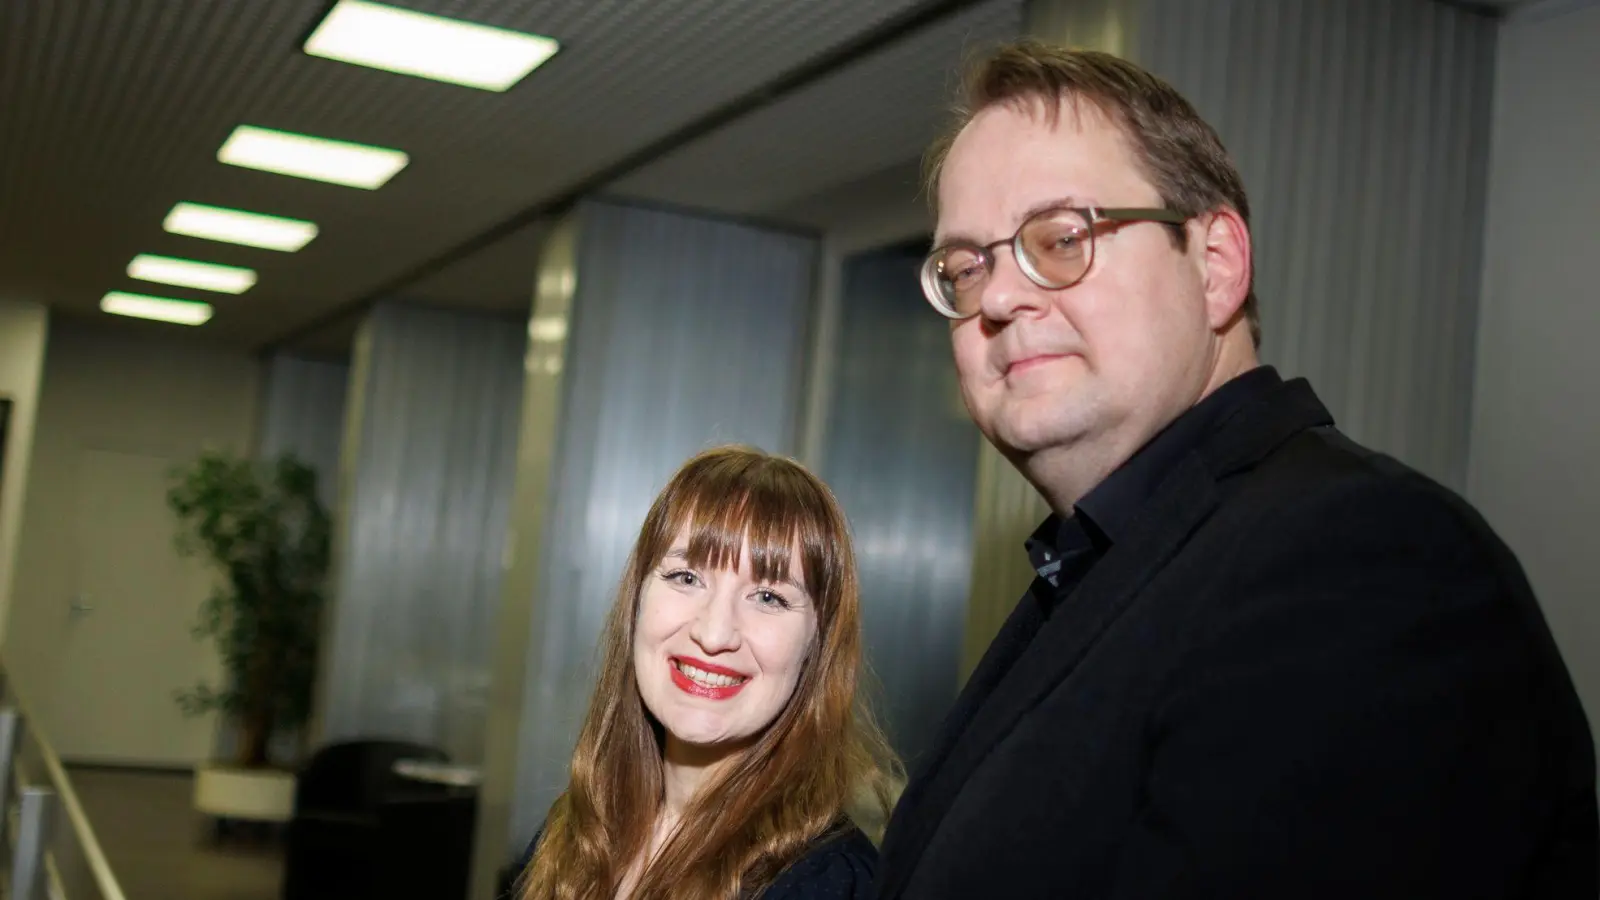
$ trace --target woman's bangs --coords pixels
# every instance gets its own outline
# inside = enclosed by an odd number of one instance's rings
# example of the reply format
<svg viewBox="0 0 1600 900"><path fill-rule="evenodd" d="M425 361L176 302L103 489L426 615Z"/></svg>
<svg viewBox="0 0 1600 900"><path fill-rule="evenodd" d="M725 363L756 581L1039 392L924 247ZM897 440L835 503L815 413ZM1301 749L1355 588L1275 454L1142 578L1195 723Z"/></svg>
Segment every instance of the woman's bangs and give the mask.
<svg viewBox="0 0 1600 900"><path fill-rule="evenodd" d="M696 568L737 569L747 544L753 578L771 583L790 581L800 582L815 599L825 590L824 549L828 544L815 517L806 515L800 502L777 491L746 490L739 496L708 492L709 496L687 498L673 535L688 534L688 564ZM796 563L793 558L797 548L804 557Z"/></svg>

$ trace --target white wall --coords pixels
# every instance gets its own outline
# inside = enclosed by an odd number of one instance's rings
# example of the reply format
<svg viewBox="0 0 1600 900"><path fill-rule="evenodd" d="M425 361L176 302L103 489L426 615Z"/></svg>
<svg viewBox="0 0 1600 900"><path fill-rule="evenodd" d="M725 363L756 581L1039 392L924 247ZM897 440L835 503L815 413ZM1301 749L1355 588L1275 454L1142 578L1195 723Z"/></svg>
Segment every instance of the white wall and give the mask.
<svg viewBox="0 0 1600 900"><path fill-rule="evenodd" d="M1600 222L1600 106L1589 96L1600 79L1600 4L1561 1L1534 5L1503 24L1499 40L1484 279L1477 351L1467 493L1522 559L1594 724L1600 724L1600 573L1594 558L1600 547L1600 307L1600 285L1594 265Z"/></svg>
<svg viewBox="0 0 1600 900"><path fill-rule="evenodd" d="M74 562L78 558L76 513L80 458L87 449L139 454L184 460L209 445L249 451L258 403L260 363L242 351L212 347L187 335L168 337L157 329L116 327L58 317L52 322L34 430L34 450L27 484L8 483L7 492L25 490L9 620L4 649L6 659L43 720L51 720L52 663L60 657L68 627L66 608L75 586ZM128 681L116 686L125 691L136 687L137 672L128 672ZM150 527L173 530L172 521L155 521Z"/></svg>
<svg viewBox="0 0 1600 900"><path fill-rule="evenodd" d="M48 331L47 308L37 303L0 300L0 398L12 400L12 406L3 453L3 469L0 473L0 639L6 632L25 486L28 477L40 381Z"/></svg>

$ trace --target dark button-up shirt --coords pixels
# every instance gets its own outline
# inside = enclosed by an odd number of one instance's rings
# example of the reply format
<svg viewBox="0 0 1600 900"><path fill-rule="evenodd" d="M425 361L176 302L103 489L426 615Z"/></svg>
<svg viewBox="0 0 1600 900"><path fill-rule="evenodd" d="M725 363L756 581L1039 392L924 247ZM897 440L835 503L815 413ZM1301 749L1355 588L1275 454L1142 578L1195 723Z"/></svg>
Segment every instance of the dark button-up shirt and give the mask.
<svg viewBox="0 0 1600 900"><path fill-rule="evenodd" d="M1049 597L1037 597L1046 615L1127 530L1143 505L1151 498L1167 474L1234 413L1283 383L1274 368L1264 365L1239 376L1221 386L1173 421L1077 503L1070 518L1052 513L1024 543L1030 559L1039 576L1055 588Z"/></svg>

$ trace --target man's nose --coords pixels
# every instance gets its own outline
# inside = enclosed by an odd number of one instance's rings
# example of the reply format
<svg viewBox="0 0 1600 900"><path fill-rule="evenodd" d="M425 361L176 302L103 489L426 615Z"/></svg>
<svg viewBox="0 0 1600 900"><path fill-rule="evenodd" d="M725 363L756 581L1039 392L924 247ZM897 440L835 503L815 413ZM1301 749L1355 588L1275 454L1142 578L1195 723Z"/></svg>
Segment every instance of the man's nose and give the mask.
<svg viewBox="0 0 1600 900"><path fill-rule="evenodd" d="M1028 278L1022 270L1011 246L1005 245L993 250L993 263L981 291L979 311L984 318L996 322L1008 322L1031 311L1038 311L1046 302L1041 288Z"/></svg>

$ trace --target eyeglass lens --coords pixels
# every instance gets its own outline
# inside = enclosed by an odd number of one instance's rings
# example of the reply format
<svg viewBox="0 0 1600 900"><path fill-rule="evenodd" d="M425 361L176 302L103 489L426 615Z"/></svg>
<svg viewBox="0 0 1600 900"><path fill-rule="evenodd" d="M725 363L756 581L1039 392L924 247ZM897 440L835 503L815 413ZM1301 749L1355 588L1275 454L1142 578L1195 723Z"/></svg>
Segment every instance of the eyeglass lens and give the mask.
<svg viewBox="0 0 1600 900"><path fill-rule="evenodd" d="M1043 288L1062 288L1075 283L1083 277L1092 262L1092 226L1081 213L1068 209L1056 209L1039 214L1025 222L1011 243L1021 256L1017 261L1026 276ZM944 249L929 260L931 287L936 287L940 296L931 299L959 315L971 315L977 311L982 292L996 262L994 251L972 245L959 244Z"/></svg>

